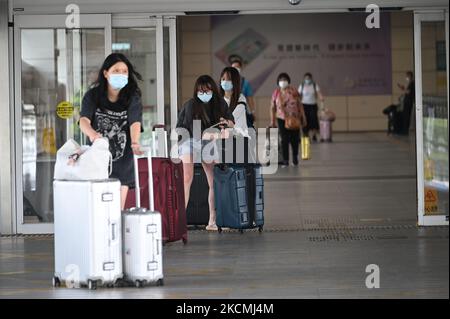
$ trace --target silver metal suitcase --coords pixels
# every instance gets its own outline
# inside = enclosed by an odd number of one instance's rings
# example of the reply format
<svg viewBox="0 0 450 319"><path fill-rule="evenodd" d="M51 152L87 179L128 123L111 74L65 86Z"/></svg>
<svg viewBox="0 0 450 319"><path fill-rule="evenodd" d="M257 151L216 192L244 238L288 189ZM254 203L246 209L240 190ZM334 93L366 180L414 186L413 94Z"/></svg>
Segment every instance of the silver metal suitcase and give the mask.
<svg viewBox="0 0 450 319"><path fill-rule="evenodd" d="M134 156L136 195L136 208L127 209L123 214L123 253L125 282L132 283L139 288L151 283L156 283L157 286L163 286L162 236L162 221L161 214L154 210L153 185L152 162L149 150L148 158L149 172L149 181L150 205L149 209L140 207L140 194L137 158Z"/></svg>
<svg viewBox="0 0 450 319"><path fill-rule="evenodd" d="M54 199L55 269L53 281L53 286L59 286L64 281L66 286L77 288L83 285L87 285L89 289L96 289L99 284L111 286L123 277L122 260L121 218L120 199L120 181L112 179L97 181L71 181L55 180L53 185L54 189Z"/></svg>

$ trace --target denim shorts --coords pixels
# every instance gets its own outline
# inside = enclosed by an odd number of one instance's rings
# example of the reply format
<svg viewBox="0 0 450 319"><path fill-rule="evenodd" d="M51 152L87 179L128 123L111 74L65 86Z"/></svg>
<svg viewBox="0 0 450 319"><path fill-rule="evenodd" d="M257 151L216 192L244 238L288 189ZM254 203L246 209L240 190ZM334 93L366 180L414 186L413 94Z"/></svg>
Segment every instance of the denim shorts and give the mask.
<svg viewBox="0 0 450 319"><path fill-rule="evenodd" d="M210 163L214 161L215 162L219 162L219 151L216 143L208 140L202 140L190 138L191 139L186 140L179 145L179 156L190 154L193 156L194 163L202 161Z"/></svg>

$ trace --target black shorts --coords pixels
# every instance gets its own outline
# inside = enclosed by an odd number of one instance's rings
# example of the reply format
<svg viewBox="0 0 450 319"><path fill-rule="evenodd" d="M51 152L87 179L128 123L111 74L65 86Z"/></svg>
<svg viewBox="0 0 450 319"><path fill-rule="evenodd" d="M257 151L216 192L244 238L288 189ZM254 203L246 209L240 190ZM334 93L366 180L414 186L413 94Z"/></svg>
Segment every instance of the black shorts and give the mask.
<svg viewBox="0 0 450 319"><path fill-rule="evenodd" d="M109 178L114 178L120 180L122 186L127 186L131 189L135 188L134 166L133 155L132 151L125 153L123 157L113 162L112 168L112 172Z"/></svg>
<svg viewBox="0 0 450 319"><path fill-rule="evenodd" d="M319 130L318 109L318 108L317 104L310 105L312 104L303 104L307 122L307 125L304 131L315 130Z"/></svg>

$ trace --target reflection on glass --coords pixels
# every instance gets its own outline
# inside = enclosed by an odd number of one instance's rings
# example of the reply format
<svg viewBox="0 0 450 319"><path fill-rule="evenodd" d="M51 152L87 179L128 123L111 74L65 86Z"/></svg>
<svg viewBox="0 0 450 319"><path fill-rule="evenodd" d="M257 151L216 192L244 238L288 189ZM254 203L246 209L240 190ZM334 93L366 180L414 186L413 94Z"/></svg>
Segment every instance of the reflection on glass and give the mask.
<svg viewBox="0 0 450 319"><path fill-rule="evenodd" d="M425 210L425 215L448 215L449 211L448 205L449 197L449 168L448 139L448 106L447 75L445 61L441 57L446 54L445 47L441 45L445 38L445 26L444 22L423 22L421 27L422 39L422 71L423 99L423 132L424 150Z"/></svg>
<svg viewBox="0 0 450 319"><path fill-rule="evenodd" d="M164 47L163 51L164 55L164 109L166 129L170 133L170 127L171 111L170 107L171 103L170 94L170 80L171 82L170 75L170 41L169 37L170 33L169 31L169 27L164 27L163 39L164 43Z"/></svg>
<svg viewBox="0 0 450 319"><path fill-rule="evenodd" d="M150 146L152 142L151 128L157 122L157 87L156 56L156 30L153 28L114 28L112 34L113 42L112 46L113 52L120 52L127 56L136 69L136 71L142 75L143 81L138 84L142 92L143 116L143 125L144 131L141 135L141 145L146 146Z"/></svg>
<svg viewBox="0 0 450 319"><path fill-rule="evenodd" d="M82 143L80 131L77 124L81 99L104 58L104 30L88 30L80 29L76 30L56 29L22 29L21 34L21 75L22 119L23 209L24 223L53 222L53 197L52 190L53 174L56 151L67 139L73 138ZM74 107L74 115L64 120L56 115L56 106L63 101L69 101Z"/></svg>

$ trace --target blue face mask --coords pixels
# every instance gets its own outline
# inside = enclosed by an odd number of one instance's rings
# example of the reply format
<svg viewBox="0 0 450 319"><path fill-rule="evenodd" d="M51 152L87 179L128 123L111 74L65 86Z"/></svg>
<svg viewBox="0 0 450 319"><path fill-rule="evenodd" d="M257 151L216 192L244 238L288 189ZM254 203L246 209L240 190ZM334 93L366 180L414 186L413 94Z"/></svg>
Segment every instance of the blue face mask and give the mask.
<svg viewBox="0 0 450 319"><path fill-rule="evenodd" d="M221 86L224 91L231 91L233 89L233 85L231 81L222 80L221 82Z"/></svg>
<svg viewBox="0 0 450 319"><path fill-rule="evenodd" d="M312 80L310 79L305 79L305 84L311 84Z"/></svg>
<svg viewBox="0 0 450 319"><path fill-rule="evenodd" d="M211 99L213 95L212 92L204 93L199 92L198 91L197 96L203 103L208 103Z"/></svg>
<svg viewBox="0 0 450 319"><path fill-rule="evenodd" d="M108 81L112 88L116 90L120 90L125 87L128 83L128 77L127 75L119 74L111 74L109 77Z"/></svg>

